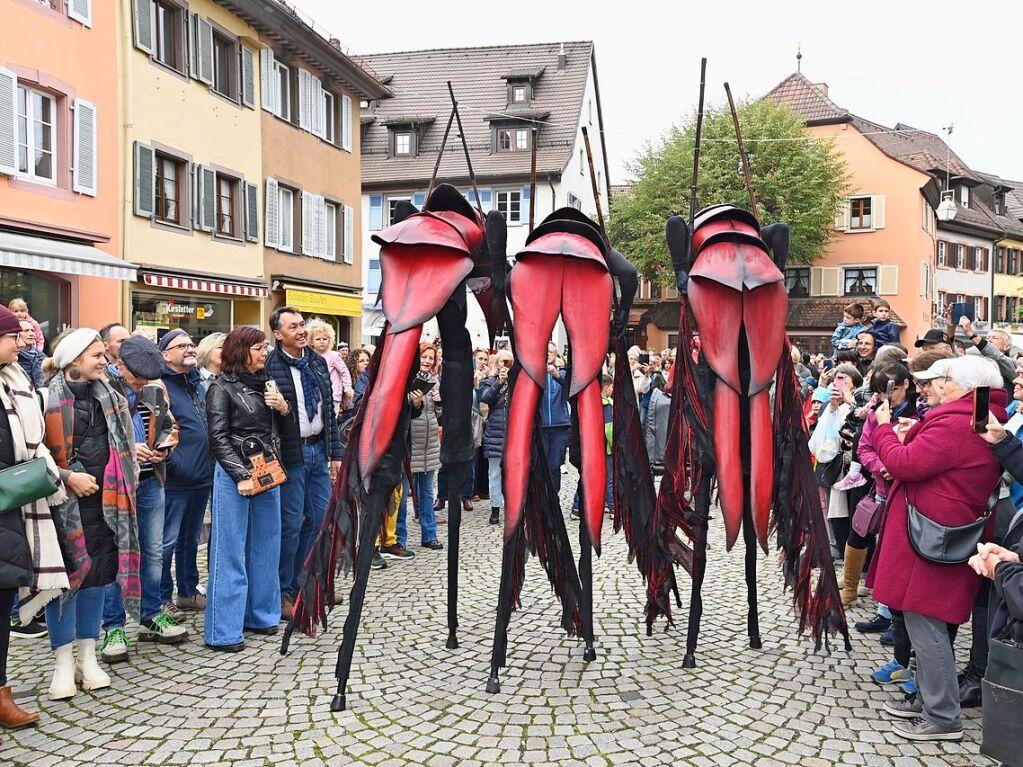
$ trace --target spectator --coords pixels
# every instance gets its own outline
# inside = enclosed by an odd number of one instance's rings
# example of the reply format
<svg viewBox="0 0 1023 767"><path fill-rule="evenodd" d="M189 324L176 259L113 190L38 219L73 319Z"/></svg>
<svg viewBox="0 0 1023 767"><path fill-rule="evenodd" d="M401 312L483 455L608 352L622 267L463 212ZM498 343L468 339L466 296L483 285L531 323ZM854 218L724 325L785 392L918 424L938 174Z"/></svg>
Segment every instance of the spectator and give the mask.
<svg viewBox="0 0 1023 767"><path fill-rule="evenodd" d="M915 347L924 351L944 351L951 355L952 351L952 342L949 334L939 329L933 328L926 332L923 336L917 339L914 345Z"/></svg>
<svg viewBox="0 0 1023 767"><path fill-rule="evenodd" d="M571 376L569 370L558 364L557 347L551 342L548 347L545 389L540 402L540 409L543 445L556 494L560 493L561 479L561 468L565 461L571 424L571 418L568 403L568 393Z"/></svg>
<svg viewBox="0 0 1023 767"><path fill-rule="evenodd" d="M861 304L853 302L843 308L843 319L837 326L832 336L832 347L837 351L853 349L858 335L865 330L862 321L865 313Z"/></svg>
<svg viewBox="0 0 1023 767"><path fill-rule="evenodd" d="M216 332L204 337L199 343L196 350L196 359L201 385L201 395L203 400L212 380L221 375L222 363L222 349L227 334L220 332Z"/></svg>
<svg viewBox="0 0 1023 767"><path fill-rule="evenodd" d="M170 410L165 389L160 381L164 364L161 353L153 342L143 336L132 336L120 345L116 362L107 367L108 379L115 390L126 399L134 430L135 450L139 467L135 506L140 551L141 617L140 641L154 641L166 644L177 644L187 639L187 631L173 613L173 605L161 602L161 582L163 566L166 460L177 444L178 430ZM107 663L128 660L129 644L124 630L126 619L120 585L115 582L106 587L102 628L106 634L99 652Z"/></svg>
<svg viewBox="0 0 1023 767"><path fill-rule="evenodd" d="M1001 350L1008 345L1004 340L1004 331L992 331L986 339L976 332L970 319L964 315L960 319L959 324L963 331L963 334L982 356L992 359L997 364L1003 380L1003 386L1011 396L1013 389L1013 381L1016 376L1015 361ZM998 342L992 343L992 334L997 334Z"/></svg>
<svg viewBox="0 0 1023 767"><path fill-rule="evenodd" d="M251 465L245 453L253 449L276 450L275 432L298 419L280 391L267 391L266 360L269 346L262 330L241 326L228 334L222 352L223 374L211 384L207 396L210 442L215 459L212 533L209 545L210 574L205 617L204 639L207 646L217 651L236 652L244 648L243 630L261 634L275 634L281 618L280 573L281 503L279 486L260 492L251 478Z"/></svg>
<svg viewBox="0 0 1023 767"><path fill-rule="evenodd" d="M361 348L350 358L349 367L352 378L354 382L352 407L343 414L343 420L347 420L355 414L368 385L369 378L368 369L371 359L371 354L366 348Z"/></svg>
<svg viewBox="0 0 1023 767"><path fill-rule="evenodd" d="M885 402L874 412L878 425L872 441L879 459L894 481L889 493L888 512L871 573L875 599L902 613L917 659L916 682L920 695L886 704L885 711L909 721L895 725L895 732L911 740L962 740L959 698L951 639L954 629L969 617L980 582L968 565L935 564L919 556L909 541L907 529L908 503L913 503L920 512L941 525L956 526L972 523L984 514L991 491L999 483L1000 467L979 436L972 433L972 391L978 386L991 386L991 413L1004 421L1005 394L998 389L1000 376L992 363L970 357L951 360L946 366L940 405L910 429L900 421L898 434L891 424L891 408Z"/></svg>
<svg viewBox="0 0 1023 767"><path fill-rule="evenodd" d="M30 621L42 603L58 597L69 584L49 507L63 502L67 495L59 482L54 495L31 502L19 508L0 508L0 726L11 728L24 727L38 722L39 714L23 711L15 702L7 678L7 661L11 623L8 619L20 588L26 587L39 596L25 605L23 620ZM36 458L44 458L52 477L58 476L57 468L43 440L44 421L23 371L16 363L19 341L21 337L19 320L11 311L0 306L0 470Z"/></svg>
<svg viewBox="0 0 1023 767"><path fill-rule="evenodd" d="M612 513L614 508L613 485L613 467L612 458L613 436L613 392L614 380L612 376L605 374L601 376L601 398L606 440L605 472L606 476L605 493L605 514ZM661 382L662 387L659 391L663 389L663 378ZM577 496L579 491L577 486Z"/></svg>
<svg viewBox="0 0 1023 767"><path fill-rule="evenodd" d="M671 391L665 386L658 386L653 388L644 423L644 435L648 456L654 475L664 474L664 456L668 435L668 422L671 405Z"/></svg>
<svg viewBox="0 0 1023 767"><path fill-rule="evenodd" d="M25 373L33 390L39 389L42 385L42 364L46 356L36 348L35 337L35 331L30 320L19 320L21 331L18 337L18 363Z"/></svg>
<svg viewBox="0 0 1023 767"><path fill-rule="evenodd" d="M285 305L273 311L268 319L278 345L266 359L266 374L273 380L295 416L281 423L280 437L281 459L289 477L280 490L280 590L284 618L290 619L298 578L322 524L331 492L331 485L340 467L342 455L341 442L328 367L324 359L307 347L308 333L302 313Z"/></svg>
<svg viewBox="0 0 1023 767"><path fill-rule="evenodd" d="M418 413L414 413L409 425L410 443L410 460L413 488L420 517L421 545L427 548L437 550L444 548L437 536L436 528L438 521L435 510L434 485L436 472L440 465L440 444L439 421L441 413L440 388L433 374L435 368L437 349L433 344L422 342L420 346L420 368L419 377L434 381L434 387L423 396L421 408Z"/></svg>
<svg viewBox="0 0 1023 767"><path fill-rule="evenodd" d="M511 351L503 350L497 354L493 375L487 377L482 383L480 399L489 407L489 414L484 428L483 441L483 451L488 463L488 473L491 510L489 521L491 525L499 524L501 511L504 506L501 463L503 458L509 396L509 386L508 379L513 363Z"/></svg>
<svg viewBox="0 0 1023 767"><path fill-rule="evenodd" d="M44 352L45 343L45 339L43 331L40 325L30 314L28 305L23 298L18 297L11 300L8 304L8 309L15 314L19 321L26 320L31 323L34 331L35 343L36 350L40 352Z"/></svg>
<svg viewBox="0 0 1023 767"><path fill-rule="evenodd" d="M59 600L46 604L46 619L56 663L48 697L60 701L76 696L76 677L81 679L85 691L110 687L110 678L97 664L96 647L101 627L105 585L118 581L128 615L138 620L140 595L138 530L133 505L137 482L135 439L126 400L107 383L105 348L97 331L84 327L66 335L47 364L56 370L50 382L45 415L46 439L69 497L53 511L58 535L74 548L67 566L70 587ZM75 661L73 641L77 644L78 657ZM85 546L72 544L84 540Z"/></svg>
<svg viewBox="0 0 1023 767"><path fill-rule="evenodd" d="M901 330L891 319L891 305L886 299L880 299L874 307L873 314L873 320L868 332L875 337L875 345L879 347L888 344L899 343Z"/></svg>
<svg viewBox="0 0 1023 767"><path fill-rule="evenodd" d="M131 335L128 329L119 323L111 323L102 327L99 332L105 347L105 352L109 362L112 364L117 361L121 344Z"/></svg>
<svg viewBox="0 0 1023 767"><path fill-rule="evenodd" d="M335 339L335 330L327 323L317 318L308 323L307 331L313 351L320 355L326 361L331 383L332 396L335 412L339 417L343 411L343 405L346 399L350 402L354 393L350 372L339 352L333 350Z"/></svg>
<svg viewBox="0 0 1023 767"><path fill-rule="evenodd" d="M163 572L161 580L161 603L175 605L179 610L201 611L206 609L206 598L201 586L197 563L198 549L213 483L213 464L207 427L206 394L207 385L203 383L195 344L185 330L175 329L164 335L159 344L164 362L163 382L169 394L171 411L179 428L179 443L167 463L163 549ZM171 570L172 560L174 564L174 577Z"/></svg>
<svg viewBox="0 0 1023 767"><path fill-rule="evenodd" d="M876 342L875 336L866 330L857 335L856 340L856 350L857 356L855 365L860 374L865 377L867 373L874 361L876 350L875 346Z"/></svg>

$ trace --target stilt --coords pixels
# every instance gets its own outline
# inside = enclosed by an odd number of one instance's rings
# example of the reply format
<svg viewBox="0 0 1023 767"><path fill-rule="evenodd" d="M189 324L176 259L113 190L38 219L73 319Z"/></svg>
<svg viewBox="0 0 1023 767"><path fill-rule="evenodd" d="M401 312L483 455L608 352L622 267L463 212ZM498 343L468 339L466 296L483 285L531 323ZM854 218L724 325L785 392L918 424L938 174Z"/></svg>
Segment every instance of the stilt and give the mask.
<svg viewBox="0 0 1023 767"><path fill-rule="evenodd" d="M462 510L461 501L461 490L468 473L468 464L464 463L448 464L448 542L447 561L448 569L447 578L448 582L447 605L448 636L446 644L446 649L457 649L459 645L457 637L458 621L458 595L460 528Z"/></svg>
<svg viewBox="0 0 1023 767"><path fill-rule="evenodd" d="M503 546L501 578L492 651L491 672L486 685L486 691L491 694L500 692L499 672L506 664L506 655L508 638L507 634L513 605L513 587L518 547L524 548L524 521Z"/></svg>
<svg viewBox="0 0 1023 767"><path fill-rule="evenodd" d="M581 611L581 633L585 643L583 658L587 663L596 660L596 653L594 645L592 568L592 548L584 513L580 513L579 544L580 548L578 569L582 588ZM579 507L581 511L585 509L585 492L580 478L580 496Z"/></svg>
<svg viewBox="0 0 1023 767"><path fill-rule="evenodd" d="M747 621L749 641L749 646L754 649L761 649L762 645L759 628L758 602L756 578L756 569L758 554L758 545L748 493L744 502L743 519L743 536L745 547L745 574L749 606Z"/></svg>
<svg viewBox="0 0 1023 767"><path fill-rule="evenodd" d="M711 474L707 473L704 477L694 502L696 518L693 525L693 564L690 609L688 622L686 652L683 661L683 668L690 669L696 668L695 653L699 636L702 613L702 587L705 575L706 565L707 532L709 523Z"/></svg>

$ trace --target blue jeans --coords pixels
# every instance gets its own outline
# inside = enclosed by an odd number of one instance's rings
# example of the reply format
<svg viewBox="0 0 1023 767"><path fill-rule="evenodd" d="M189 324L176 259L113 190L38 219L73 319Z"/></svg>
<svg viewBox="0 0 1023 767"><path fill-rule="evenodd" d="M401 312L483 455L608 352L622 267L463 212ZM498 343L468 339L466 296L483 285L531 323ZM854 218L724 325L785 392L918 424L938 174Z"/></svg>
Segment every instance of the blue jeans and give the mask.
<svg viewBox="0 0 1023 767"><path fill-rule="evenodd" d="M474 494L475 478L475 459L469 463L469 472L461 490L460 497L463 500L471 500ZM448 470L446 465L439 470L437 477L437 497L446 504L448 500Z"/></svg>
<svg viewBox="0 0 1023 767"><path fill-rule="evenodd" d="M434 490L435 470L425 472L413 472L413 481L420 518L421 536L421 543L428 543L438 539L436 517L433 507L435 499Z"/></svg>
<svg viewBox="0 0 1023 767"><path fill-rule="evenodd" d="M151 476L140 481L136 493L136 513L140 551L140 569L141 591L140 618L144 622L150 621L161 612L161 581L163 562L163 547L165 504L164 490L155 477ZM115 581L104 587L105 593L102 623L104 630L125 626L126 619L120 585Z"/></svg>
<svg viewBox="0 0 1023 767"><path fill-rule="evenodd" d="M542 439L547 460L552 476L553 485L556 493L560 493L561 481L561 467L564 463L568 444L570 430L570 426L542 427Z"/></svg>
<svg viewBox="0 0 1023 767"><path fill-rule="evenodd" d="M62 615L60 609L60 598L52 600L45 606L45 616L52 650L68 644L77 639L99 639L102 620L106 587L99 586L79 590L65 607Z"/></svg>
<svg viewBox="0 0 1023 767"><path fill-rule="evenodd" d="M403 548L407 546L407 512L410 489L407 477L403 471L402 478L402 496L398 507L395 533L397 541Z"/></svg>
<svg viewBox="0 0 1023 767"><path fill-rule="evenodd" d="M269 628L280 623L281 594L278 573L281 534L280 515L280 487L249 497L238 495L236 481L217 463L214 474L212 531L209 546L209 577L205 615L204 641L211 645L229 645L243 642L243 628Z"/></svg>
<svg viewBox="0 0 1023 767"><path fill-rule="evenodd" d="M281 534L279 572L281 595L286 596L295 595L297 579L303 568L305 560L321 528L331 493L331 487L327 459L322 441L312 445L302 445L304 464L287 468L288 480L280 487L281 507Z"/></svg>
<svg viewBox="0 0 1023 767"><path fill-rule="evenodd" d="M504 504L502 481L502 457L488 457L488 470L489 484L490 504L492 508L502 508Z"/></svg>
<svg viewBox="0 0 1023 767"><path fill-rule="evenodd" d="M178 594L183 597L190 597L198 594L199 576L197 561L197 553L206 509L211 493L210 486L192 489L165 488L165 515L163 537L163 555L161 589L161 603L167 603L173 600L174 584L171 573L171 563L174 559Z"/></svg>

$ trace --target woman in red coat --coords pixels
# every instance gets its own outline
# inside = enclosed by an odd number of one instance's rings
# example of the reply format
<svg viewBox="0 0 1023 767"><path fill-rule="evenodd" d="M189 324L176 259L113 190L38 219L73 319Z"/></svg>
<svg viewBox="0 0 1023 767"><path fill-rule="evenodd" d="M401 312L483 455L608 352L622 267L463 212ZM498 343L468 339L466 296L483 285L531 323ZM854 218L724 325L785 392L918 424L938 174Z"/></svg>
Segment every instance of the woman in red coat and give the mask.
<svg viewBox="0 0 1023 767"><path fill-rule="evenodd" d="M904 613L906 626L917 655L918 696L884 705L887 712L910 721L894 725L896 732L911 740L961 740L962 734L958 688L950 631L968 620L981 580L967 564L950 565L931 563L915 553L907 533L907 497L927 518L946 526L965 526L984 515L990 495L1000 479L1001 468L980 436L972 432L973 390L980 386L990 386L991 412L1002 421L1006 399L997 366L981 357L969 356L950 360L944 369L942 403L900 437L891 424L890 410L885 403L876 412L878 426L873 436L873 447L894 481L888 496L888 510L873 570L874 599Z"/></svg>

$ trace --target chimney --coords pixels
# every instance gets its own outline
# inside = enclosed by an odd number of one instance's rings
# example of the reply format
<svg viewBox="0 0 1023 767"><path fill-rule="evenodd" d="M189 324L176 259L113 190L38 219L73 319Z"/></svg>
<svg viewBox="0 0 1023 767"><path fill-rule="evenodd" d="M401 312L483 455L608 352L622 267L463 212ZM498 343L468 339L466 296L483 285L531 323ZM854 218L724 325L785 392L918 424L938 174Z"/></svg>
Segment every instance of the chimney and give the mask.
<svg viewBox="0 0 1023 767"><path fill-rule="evenodd" d="M813 84L822 92L825 97L828 97L829 93L829 87L827 83L822 82Z"/></svg>
<svg viewBox="0 0 1023 767"><path fill-rule="evenodd" d="M328 43L334 48L340 51L341 49L341 43L339 39L335 37L330 37Z"/></svg>
<svg viewBox="0 0 1023 767"><path fill-rule="evenodd" d="M561 72L565 71L567 64L567 58L564 47L564 43L561 43L560 50L557 61L557 71Z"/></svg>

